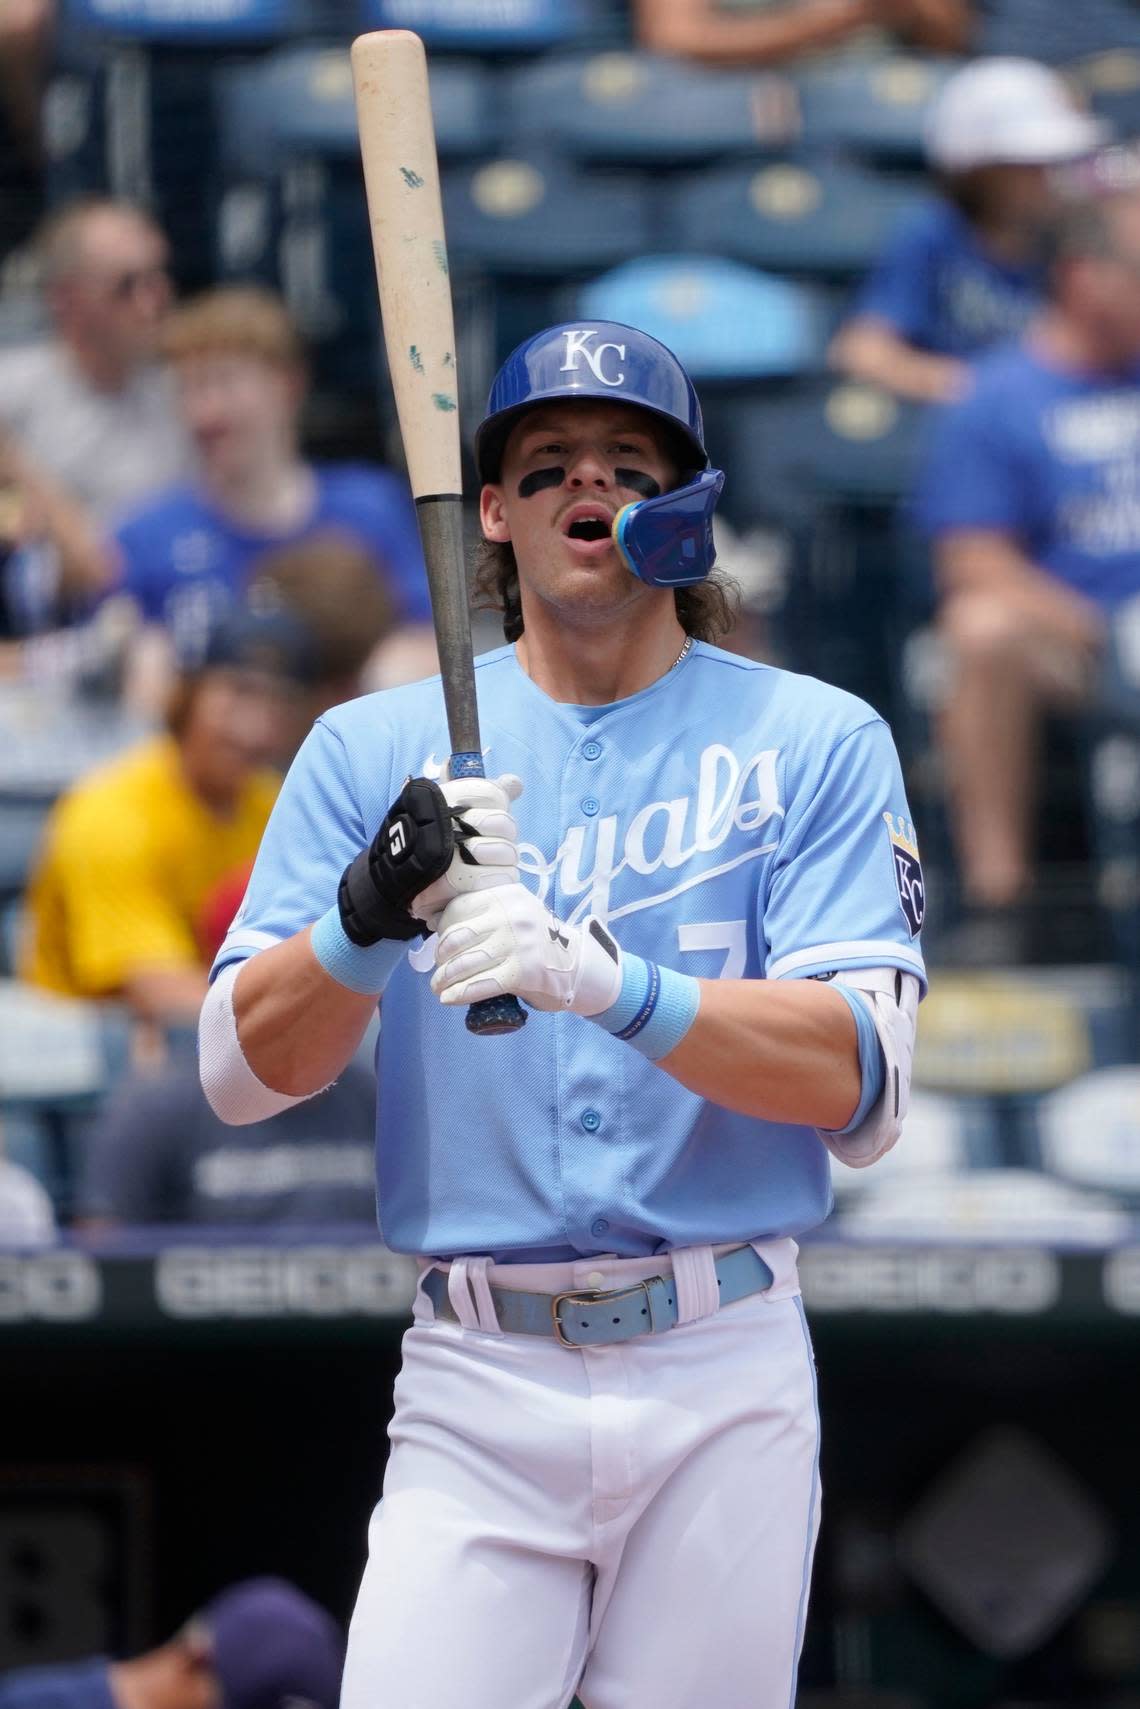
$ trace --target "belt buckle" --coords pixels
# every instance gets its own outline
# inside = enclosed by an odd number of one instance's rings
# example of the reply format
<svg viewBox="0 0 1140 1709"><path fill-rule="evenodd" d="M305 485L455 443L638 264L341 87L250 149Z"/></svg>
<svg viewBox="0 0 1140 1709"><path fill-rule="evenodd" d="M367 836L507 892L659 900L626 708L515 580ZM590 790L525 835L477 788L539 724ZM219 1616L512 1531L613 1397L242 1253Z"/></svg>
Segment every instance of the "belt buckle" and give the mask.
<svg viewBox="0 0 1140 1709"><path fill-rule="evenodd" d="M652 1330L652 1310L649 1292L650 1284L663 1279L654 1275L622 1289L605 1291L566 1291L551 1296L551 1309L555 1339L563 1346L572 1350L582 1350L583 1345L567 1339L563 1330L559 1309L562 1304L569 1301L582 1305L590 1305L626 1298L640 1291L645 1294L646 1306L650 1321L648 1328Z"/></svg>

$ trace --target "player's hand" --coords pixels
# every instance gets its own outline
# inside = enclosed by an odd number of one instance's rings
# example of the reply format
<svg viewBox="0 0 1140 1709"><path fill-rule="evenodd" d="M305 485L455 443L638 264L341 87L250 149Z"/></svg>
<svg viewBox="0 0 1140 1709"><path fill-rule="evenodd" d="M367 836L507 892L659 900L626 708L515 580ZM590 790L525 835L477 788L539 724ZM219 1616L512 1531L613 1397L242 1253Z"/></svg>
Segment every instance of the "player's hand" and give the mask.
<svg viewBox="0 0 1140 1709"><path fill-rule="evenodd" d="M620 993L622 981L620 950L599 922L590 918L579 927L560 921L520 882L455 899L445 910L437 928L439 933L432 987L445 1005L464 1005L511 992L540 1011L568 1010L591 1017L611 1007Z"/></svg>
<svg viewBox="0 0 1140 1709"><path fill-rule="evenodd" d="M410 913L424 921L429 930L435 930L441 913L456 896L518 881L517 827L509 808L522 792L522 780L510 773L495 779L469 778L443 782L440 787L450 810L455 838L455 850L447 870L411 900Z"/></svg>

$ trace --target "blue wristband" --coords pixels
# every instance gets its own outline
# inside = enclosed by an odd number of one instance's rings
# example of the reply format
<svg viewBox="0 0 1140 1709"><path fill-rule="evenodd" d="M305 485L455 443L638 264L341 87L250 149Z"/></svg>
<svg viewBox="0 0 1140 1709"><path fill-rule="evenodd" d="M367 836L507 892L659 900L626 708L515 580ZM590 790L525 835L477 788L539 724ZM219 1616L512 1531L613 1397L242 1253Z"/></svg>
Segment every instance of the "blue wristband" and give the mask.
<svg viewBox="0 0 1140 1709"><path fill-rule="evenodd" d="M331 977L346 988L362 995L379 996L409 947L406 940L383 939L373 945L361 946L354 944L345 933L338 906L334 904L311 928L311 946L318 962Z"/></svg>
<svg viewBox="0 0 1140 1709"><path fill-rule="evenodd" d="M657 1061L669 1054L689 1031L699 1008L699 985L696 979L624 952L622 958L622 989L614 1004L593 1019L612 1035L621 1039L652 1061Z"/></svg>

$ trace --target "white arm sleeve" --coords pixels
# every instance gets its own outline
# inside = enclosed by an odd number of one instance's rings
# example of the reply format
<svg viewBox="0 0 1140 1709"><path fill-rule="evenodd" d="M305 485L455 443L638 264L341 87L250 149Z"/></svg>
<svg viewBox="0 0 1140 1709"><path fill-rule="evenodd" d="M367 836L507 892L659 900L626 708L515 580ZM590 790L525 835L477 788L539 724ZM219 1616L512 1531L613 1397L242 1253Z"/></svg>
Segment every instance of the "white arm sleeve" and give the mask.
<svg viewBox="0 0 1140 1709"><path fill-rule="evenodd" d="M831 1152L844 1164L857 1168L869 1166L890 1150L900 1136L908 1106L921 984L916 976L892 967L848 969L836 973L834 982L859 992L868 1005L882 1048L885 1068L884 1087L880 1097L857 1128L842 1135L820 1131L820 1135Z"/></svg>
<svg viewBox="0 0 1140 1709"><path fill-rule="evenodd" d="M233 1001L234 984L245 962L229 963L218 975L205 998L199 1020L199 1072L204 1093L215 1114L228 1125L246 1125L269 1118L305 1100L301 1097L283 1094L264 1085L252 1070L244 1055L238 1038Z"/></svg>

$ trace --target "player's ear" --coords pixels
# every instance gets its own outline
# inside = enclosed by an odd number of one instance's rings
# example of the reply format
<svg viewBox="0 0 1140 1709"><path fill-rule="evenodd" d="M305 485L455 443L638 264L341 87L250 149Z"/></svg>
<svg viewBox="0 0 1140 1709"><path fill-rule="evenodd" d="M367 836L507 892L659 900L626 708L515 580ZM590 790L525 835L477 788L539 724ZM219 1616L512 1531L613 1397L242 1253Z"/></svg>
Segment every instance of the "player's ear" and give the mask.
<svg viewBox="0 0 1140 1709"><path fill-rule="evenodd" d="M480 520L484 538L494 543L505 544L510 543L511 535L505 512L503 487L492 484L485 484L480 493Z"/></svg>

